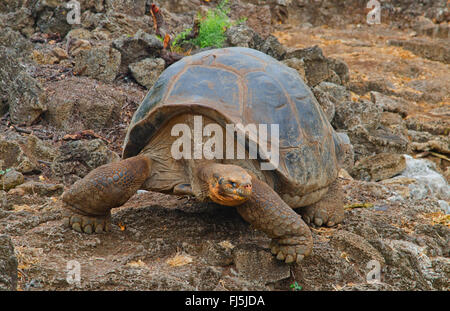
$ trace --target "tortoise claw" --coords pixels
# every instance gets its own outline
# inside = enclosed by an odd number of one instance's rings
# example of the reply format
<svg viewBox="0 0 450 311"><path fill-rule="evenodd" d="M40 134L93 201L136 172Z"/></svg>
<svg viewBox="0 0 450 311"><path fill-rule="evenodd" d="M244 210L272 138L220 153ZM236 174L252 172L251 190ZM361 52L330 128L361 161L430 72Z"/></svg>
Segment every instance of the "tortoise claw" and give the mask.
<svg viewBox="0 0 450 311"><path fill-rule="evenodd" d="M283 261L288 264L293 263L300 263L304 257L309 255L312 250L312 237L311 239L303 237L288 237L290 238L273 239L270 246L271 252L275 255L278 260Z"/></svg>
<svg viewBox="0 0 450 311"><path fill-rule="evenodd" d="M110 232L110 214L105 216L90 216L80 215L71 211L65 213L64 218L64 225L67 226L80 233L85 233L90 234L95 233Z"/></svg>

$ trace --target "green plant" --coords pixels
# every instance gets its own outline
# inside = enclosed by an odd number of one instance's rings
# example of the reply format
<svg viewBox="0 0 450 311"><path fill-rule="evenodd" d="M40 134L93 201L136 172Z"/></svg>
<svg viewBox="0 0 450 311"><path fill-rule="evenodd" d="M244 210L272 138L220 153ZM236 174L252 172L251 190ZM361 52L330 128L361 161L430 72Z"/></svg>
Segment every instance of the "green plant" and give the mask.
<svg viewBox="0 0 450 311"><path fill-rule="evenodd" d="M191 33L192 29L193 28L187 28L176 36L173 40L171 44L171 49L172 51L176 51L178 49L180 44L185 41L186 37Z"/></svg>
<svg viewBox="0 0 450 311"><path fill-rule="evenodd" d="M246 22L247 17L243 17L236 21L232 21L228 16L230 13L229 0L222 0L215 9L209 10L204 17L199 12L198 16L199 24L197 37L189 40L185 40L192 33L192 28L186 29L177 35L171 44L171 50L178 52L182 50L181 45L186 42L191 43L200 48L213 47L219 48L222 47L226 39L225 32L227 28L233 25L238 25Z"/></svg>
<svg viewBox="0 0 450 311"><path fill-rule="evenodd" d="M302 290L302 286L301 286L296 282L294 282L294 283L290 285L290 289L291 287L294 291L298 291Z"/></svg>
<svg viewBox="0 0 450 311"><path fill-rule="evenodd" d="M199 29L198 37L192 40L193 43L201 48L210 47L215 47L219 48L222 47L226 39L225 34L226 29L233 24L228 16L230 9L228 6L228 0L222 0L216 8L207 12L206 16L199 15L200 22Z"/></svg>
<svg viewBox="0 0 450 311"><path fill-rule="evenodd" d="M4 170L0 170L0 175L4 175L5 174L11 170L11 168L8 168Z"/></svg>

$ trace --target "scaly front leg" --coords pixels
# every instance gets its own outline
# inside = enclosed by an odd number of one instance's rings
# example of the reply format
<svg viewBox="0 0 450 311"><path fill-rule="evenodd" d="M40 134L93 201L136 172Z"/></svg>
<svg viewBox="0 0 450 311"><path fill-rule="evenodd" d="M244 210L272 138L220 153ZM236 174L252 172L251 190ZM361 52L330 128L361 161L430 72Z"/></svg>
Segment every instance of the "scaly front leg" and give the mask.
<svg viewBox="0 0 450 311"><path fill-rule="evenodd" d="M96 232L109 231L110 219L110 209L121 206L140 188L149 175L151 168L151 160L144 156L136 156L121 161L104 165L97 168L92 171L82 179L73 184L62 196L63 205L68 211L65 213L66 223L76 231L88 233Z"/></svg>
<svg viewBox="0 0 450 311"><path fill-rule="evenodd" d="M313 244L311 232L307 225L297 213L283 201L273 189L263 182L254 177L252 179L252 194L247 202L237 207L238 211L243 218L258 229L264 232L273 239L271 245L271 251L279 259L287 263L300 262L303 258L311 253Z"/></svg>

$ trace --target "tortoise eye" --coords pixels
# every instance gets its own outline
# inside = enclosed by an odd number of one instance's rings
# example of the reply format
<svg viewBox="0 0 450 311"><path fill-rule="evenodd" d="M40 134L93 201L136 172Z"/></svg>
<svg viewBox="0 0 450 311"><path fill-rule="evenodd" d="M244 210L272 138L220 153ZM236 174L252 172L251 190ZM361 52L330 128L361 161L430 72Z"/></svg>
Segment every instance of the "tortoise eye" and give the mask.
<svg viewBox="0 0 450 311"><path fill-rule="evenodd" d="M238 185L234 182L229 183L231 184L231 186L235 188L235 187Z"/></svg>
<svg viewBox="0 0 450 311"><path fill-rule="evenodd" d="M218 181L219 184L222 184L224 179L225 178L220 178Z"/></svg>

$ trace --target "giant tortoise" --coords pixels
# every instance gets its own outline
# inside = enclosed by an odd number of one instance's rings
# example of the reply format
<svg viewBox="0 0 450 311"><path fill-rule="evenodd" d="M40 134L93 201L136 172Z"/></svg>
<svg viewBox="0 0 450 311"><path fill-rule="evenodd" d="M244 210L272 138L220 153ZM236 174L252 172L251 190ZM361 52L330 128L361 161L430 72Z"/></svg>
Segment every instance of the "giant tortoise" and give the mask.
<svg viewBox="0 0 450 311"><path fill-rule="evenodd" d="M124 142L123 160L98 167L76 183L61 196L67 210L66 221L76 231L88 233L108 231L110 226L110 210L123 204L139 189L175 194L189 194L201 201L211 201L224 206L235 206L242 218L272 238L271 249L276 258L287 263L298 262L312 251L312 234L307 224L334 226L343 220L343 199L337 176L340 162L349 143L345 137L335 132L315 98L296 71L265 54L252 49L236 47L210 50L186 57L168 67L162 74L139 106L133 117ZM228 135L235 124L235 131L230 135L232 144L223 142L223 149L235 146L245 153L244 157L212 155L186 156L195 148L206 144L211 137L194 128L200 117L203 128L222 129ZM177 145L183 157L174 156L173 149L180 139L180 123L186 129L188 138L201 137L193 144ZM260 140L255 132L256 125L274 125L272 133L278 128L278 135ZM268 155L269 148L278 152L279 160L276 164ZM220 150L217 140L213 151ZM299 215L291 208L301 208ZM250 146L257 147L256 155ZM261 169L264 162L267 169Z"/></svg>

